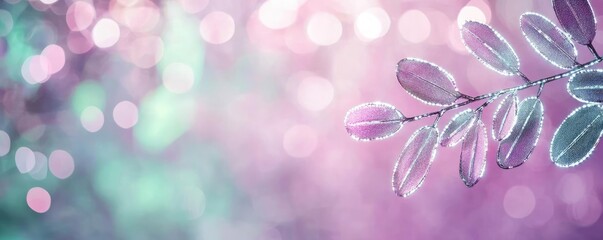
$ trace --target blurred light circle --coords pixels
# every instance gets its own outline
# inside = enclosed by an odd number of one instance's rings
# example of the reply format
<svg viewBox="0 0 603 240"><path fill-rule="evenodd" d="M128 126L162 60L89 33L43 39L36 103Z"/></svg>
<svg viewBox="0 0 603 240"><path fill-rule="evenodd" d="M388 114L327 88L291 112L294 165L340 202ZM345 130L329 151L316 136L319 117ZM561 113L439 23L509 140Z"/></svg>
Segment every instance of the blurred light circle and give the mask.
<svg viewBox="0 0 603 240"><path fill-rule="evenodd" d="M27 173L33 169L35 165L35 157L34 152L29 148L25 147L21 147L16 150L15 155L15 163L18 170L21 174Z"/></svg>
<svg viewBox="0 0 603 240"><path fill-rule="evenodd" d="M88 33L80 32L70 32L67 37L67 45L69 49L72 53L78 54L82 54L88 52L93 46L93 44L89 37Z"/></svg>
<svg viewBox="0 0 603 240"><path fill-rule="evenodd" d="M92 34L92 38L96 46L100 48L108 48L114 45L119 40L120 36L120 29L118 24L113 20L107 18L103 18L97 22L93 29Z"/></svg>
<svg viewBox="0 0 603 240"><path fill-rule="evenodd" d="M121 22L131 30L134 32L146 32L150 31L156 27L160 20L160 10L153 2L149 1L144 1L142 6L130 7L123 10L123 14L121 16Z"/></svg>
<svg viewBox="0 0 603 240"><path fill-rule="evenodd" d="M319 111L324 109L330 104L333 99L334 91L333 86L329 80L322 78L313 76L305 78L301 81L298 87L297 96L298 102L305 108L312 111Z"/></svg>
<svg viewBox="0 0 603 240"><path fill-rule="evenodd" d="M76 1L68 7L66 14L66 22L68 26L71 31L81 31L87 29L91 25L93 21L96 16L96 11L94 7L90 3L83 1Z"/></svg>
<svg viewBox="0 0 603 240"><path fill-rule="evenodd" d="M297 5L294 1L280 0L268 0L262 4L258 11L259 13L259 19L262 24L268 28L273 29L282 29L291 26L295 21L297 17Z"/></svg>
<svg viewBox="0 0 603 240"><path fill-rule="evenodd" d="M38 213L44 213L48 211L51 205L51 197L49 193L44 189L40 187L33 187L27 192L26 201L29 207L34 211Z"/></svg>
<svg viewBox="0 0 603 240"><path fill-rule="evenodd" d="M85 129L90 132L96 132L100 130L104 124L104 115L102 111L98 108L94 106L87 106L82 112L80 118L81 123L84 128Z"/></svg>
<svg viewBox="0 0 603 240"><path fill-rule="evenodd" d="M503 205L506 212L510 217L518 219L522 219L530 215L534 209L536 203L534 194L531 189L526 186L514 186L507 190L503 201Z"/></svg>
<svg viewBox="0 0 603 240"><path fill-rule="evenodd" d="M378 38L382 37L389 31L390 25L390 19L387 13L382 8L374 7L376 8L371 8L364 11L357 16L354 23L354 29L357 37L364 41L371 41Z"/></svg>
<svg viewBox="0 0 603 240"><path fill-rule="evenodd" d="M51 44L44 48L41 54L43 56L48 60L48 68L49 74L54 74L58 72L64 67L65 63L65 53L62 47L59 46L54 44Z"/></svg>
<svg viewBox="0 0 603 240"><path fill-rule="evenodd" d="M189 91L192 87L194 83L195 78L194 73L192 69L189 65L181 63L171 63L164 69L162 77L164 87L169 91L175 93L183 93Z"/></svg>
<svg viewBox="0 0 603 240"><path fill-rule="evenodd" d="M444 12L437 10L430 9L430 10L425 11L425 15L429 17L431 28L430 35L427 41L431 44L442 45L448 43L448 28L451 22L448 16Z"/></svg>
<svg viewBox="0 0 603 240"><path fill-rule="evenodd" d="M13 27L14 24L13 19L11 13L3 9L0 9L0 37L2 37L8 35L11 31Z"/></svg>
<svg viewBox="0 0 603 240"><path fill-rule="evenodd" d="M49 168L51 173L55 176L60 179L65 179L72 175L74 168L74 160L72 156L66 151L62 150L54 150L50 155L48 161Z"/></svg>
<svg viewBox="0 0 603 240"><path fill-rule="evenodd" d="M9 134L2 130L0 130L0 157L4 156L9 153L11 144L11 140Z"/></svg>
<svg viewBox="0 0 603 240"><path fill-rule="evenodd" d="M193 14L202 11L208 4L209 0L178 0L178 1L181 5L182 8L185 12Z"/></svg>
<svg viewBox="0 0 603 240"><path fill-rule="evenodd" d="M579 175L572 173L567 173L562 177L558 186L559 188L559 196L562 201L566 203L571 204L576 203L582 200L586 195L586 190L585 183Z"/></svg>
<svg viewBox="0 0 603 240"><path fill-rule="evenodd" d="M342 23L333 15L329 13L323 12L319 12L312 15L309 19L306 25L306 33L308 37L314 44L322 46L328 46L334 44L339 41L342 35Z"/></svg>
<svg viewBox="0 0 603 240"><path fill-rule="evenodd" d="M129 101L122 101L115 106L113 110L113 117L116 124L120 127L126 129L130 128L135 126L138 121L138 110L137 106L133 103Z"/></svg>
<svg viewBox="0 0 603 240"><path fill-rule="evenodd" d="M450 48L458 53L464 54L468 54L468 53L464 44L461 39L459 28L458 24L455 24L454 22L449 25L448 32L448 44Z"/></svg>
<svg viewBox="0 0 603 240"><path fill-rule="evenodd" d="M48 170L48 164L46 156L40 152L35 151L34 153L35 157L35 166L29 173L29 174L33 179L38 180L42 180L46 178Z"/></svg>
<svg viewBox="0 0 603 240"><path fill-rule="evenodd" d="M289 156L297 158L302 158L310 156L315 150L317 145L318 137L315 130L309 126L303 125L295 125L286 131L283 137L283 147L285 151Z"/></svg>
<svg viewBox="0 0 603 240"><path fill-rule="evenodd" d="M458 25L461 26L467 21L474 21L482 23L487 23L485 14L484 13L481 9L475 6L466 6L462 8L458 14L457 21Z"/></svg>
<svg viewBox="0 0 603 240"><path fill-rule="evenodd" d="M58 1L59 0L40 0L40 2L41 2L48 5L52 4Z"/></svg>
<svg viewBox="0 0 603 240"><path fill-rule="evenodd" d="M32 79L31 80L35 83L41 83L46 82L49 78L51 74L50 73L50 66L49 60L45 57L47 56L39 55L35 55L31 57L30 62L29 69L30 75Z"/></svg>
<svg viewBox="0 0 603 240"><path fill-rule="evenodd" d="M202 38L209 43L214 44L220 44L224 43L228 41L233 37L235 30L235 23L232 17L228 14L224 12L216 11L210 13L204 17L200 24L200 33Z"/></svg>
<svg viewBox="0 0 603 240"><path fill-rule="evenodd" d="M601 203L596 196L589 196L591 197L585 198L578 202L569 206L568 205L567 214L570 219L574 220L575 224L582 227L587 227L592 225L596 223L599 219L602 213L602 208Z"/></svg>
<svg viewBox="0 0 603 240"><path fill-rule="evenodd" d="M163 56L164 52L164 45L162 39L156 36L142 36L131 42L131 43L127 50L128 52L128 56L132 63L138 67L145 69L150 68L154 66L159 63Z"/></svg>
<svg viewBox="0 0 603 240"><path fill-rule="evenodd" d="M542 196L537 199L537 203L534 210L530 215L530 217L526 219L529 223L530 226L542 226L546 224L553 216L555 212L555 207L553 202L549 197Z"/></svg>
<svg viewBox="0 0 603 240"><path fill-rule="evenodd" d="M21 70L21 74L25 81L31 84L35 84L42 83L48 80L50 76L49 69L49 63L46 57L41 55L35 55L27 58L23 63Z"/></svg>
<svg viewBox="0 0 603 240"><path fill-rule="evenodd" d="M414 43L419 43L425 41L429 36L431 32L431 25L430 21L426 15L421 11L413 9L407 11L399 18L398 23L398 29L404 39L409 42Z"/></svg>
<svg viewBox="0 0 603 240"><path fill-rule="evenodd" d="M117 0L118 3L124 6L129 7L136 5L141 0Z"/></svg>

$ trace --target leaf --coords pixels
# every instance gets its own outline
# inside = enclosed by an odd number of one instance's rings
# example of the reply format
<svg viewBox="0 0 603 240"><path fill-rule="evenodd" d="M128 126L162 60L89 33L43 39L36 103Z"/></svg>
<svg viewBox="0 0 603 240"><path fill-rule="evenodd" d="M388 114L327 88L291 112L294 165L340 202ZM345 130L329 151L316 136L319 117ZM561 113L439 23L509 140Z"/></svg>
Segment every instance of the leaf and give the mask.
<svg viewBox="0 0 603 240"><path fill-rule="evenodd" d="M506 40L497 32L489 26L475 21L468 21L461 27L461 37L468 50L479 60L486 66L499 73L505 75L514 75L518 73L519 67L519 60L515 52Z"/></svg>
<svg viewBox="0 0 603 240"><path fill-rule="evenodd" d="M574 41L584 45L588 45L592 43L596 33L596 20L591 6L588 0L553 0L552 2L555 13L561 25L571 36Z"/></svg>
<svg viewBox="0 0 603 240"><path fill-rule="evenodd" d="M468 109L455 115L452 119L447 125L444 129L440 138L440 143L442 146L449 147L455 146L462 141L470 127L474 124L476 113L470 109Z"/></svg>
<svg viewBox="0 0 603 240"><path fill-rule="evenodd" d="M507 95L500 103L498 107L493 116L492 135L495 140L500 141L505 138L509 135L514 122L516 118L518 98L516 92L511 92L513 93Z"/></svg>
<svg viewBox="0 0 603 240"><path fill-rule="evenodd" d="M536 13L524 13L520 18L520 26L525 37L532 47L544 58L559 68L569 69L579 64L576 61L577 55L577 51L574 44L570 40L567 34L554 25L548 18Z"/></svg>
<svg viewBox="0 0 603 240"><path fill-rule="evenodd" d="M476 124L470 127L466 137L463 141L461 153L460 168L459 172L462 180L467 187L473 187L483 175L485 171L486 161L486 156L488 145L488 140L487 131L482 121L478 119Z"/></svg>
<svg viewBox="0 0 603 240"><path fill-rule="evenodd" d="M560 167L570 167L575 166L587 159L596 147L603 132L603 110L599 104L585 105L573 111L562 123L555 133L551 144L550 153L551 158L556 165Z"/></svg>
<svg viewBox="0 0 603 240"><path fill-rule="evenodd" d="M404 117L395 107L389 104L380 102L372 102L359 105L349 110L345 116L344 123L347 131L353 139L363 141L380 140L391 136L401 129L402 125L401 121Z"/></svg>
<svg viewBox="0 0 603 240"><path fill-rule="evenodd" d="M590 70L582 71L572 76L568 82L567 87L570 94L576 99L582 102L590 102L603 103L603 69L598 69L594 70Z"/></svg>
<svg viewBox="0 0 603 240"><path fill-rule="evenodd" d="M523 100L519 105L517 118L514 123L510 135L506 138L502 140L499 146L497 156L497 163L501 168L510 169L521 165L528 159L536 144L540 135L543 117L543 107L542 102L537 98L531 97Z"/></svg>
<svg viewBox="0 0 603 240"><path fill-rule="evenodd" d="M397 78L400 84L410 95L427 104L442 106L449 105L455 102L461 95L458 91L454 79L450 74L440 67L432 63L423 60L412 58L406 58L399 61L397 67Z"/></svg>
<svg viewBox="0 0 603 240"><path fill-rule="evenodd" d="M417 130L408 141L394 169L392 184L393 190L398 196L407 197L416 191L422 184L427 174L436 154L437 141L438 137L438 131L436 128L428 126L429 127L423 127Z"/></svg>

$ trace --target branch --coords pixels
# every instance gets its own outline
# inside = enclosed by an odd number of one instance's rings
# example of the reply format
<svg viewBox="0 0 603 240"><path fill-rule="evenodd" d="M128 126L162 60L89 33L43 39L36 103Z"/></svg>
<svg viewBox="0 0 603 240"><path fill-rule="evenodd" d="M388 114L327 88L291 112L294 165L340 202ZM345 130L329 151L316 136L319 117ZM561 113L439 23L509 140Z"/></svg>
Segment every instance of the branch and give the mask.
<svg viewBox="0 0 603 240"><path fill-rule="evenodd" d="M486 99L494 99L503 94L514 91L519 91L533 87L539 85L543 86L548 83L570 76L576 73L603 61L603 58L597 56L597 58L589 62L579 65L575 68L559 74L552 76L540 79L536 81L528 82L522 85L511 88L503 89L498 91L485 94L474 97L469 98L465 101L443 108L438 111L431 112L420 115L398 119L383 121L381 122L411 122L419 120L423 118L435 115L441 116L444 112L458 108L472 103L478 101Z"/></svg>

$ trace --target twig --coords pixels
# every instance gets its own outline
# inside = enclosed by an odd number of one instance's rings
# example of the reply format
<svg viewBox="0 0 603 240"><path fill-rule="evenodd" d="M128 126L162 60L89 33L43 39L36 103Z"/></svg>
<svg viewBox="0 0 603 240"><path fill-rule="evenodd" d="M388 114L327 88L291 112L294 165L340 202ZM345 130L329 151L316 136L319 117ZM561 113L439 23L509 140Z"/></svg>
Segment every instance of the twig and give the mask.
<svg viewBox="0 0 603 240"><path fill-rule="evenodd" d="M469 97L469 99L461 97L468 100L452 105L448 106L437 111L427 113L410 117L406 117L401 119L394 119L390 120L380 121L378 122L411 122L419 120L428 117L436 115L443 115L444 112L452 110L484 99L494 99L499 96L506 93L514 91L519 91L533 87L539 85L543 86L548 83L570 76L576 73L603 61L603 58L597 56L597 58L586 63L579 65L575 68L559 74L526 83L515 87L504 89L498 91L485 94L474 97Z"/></svg>

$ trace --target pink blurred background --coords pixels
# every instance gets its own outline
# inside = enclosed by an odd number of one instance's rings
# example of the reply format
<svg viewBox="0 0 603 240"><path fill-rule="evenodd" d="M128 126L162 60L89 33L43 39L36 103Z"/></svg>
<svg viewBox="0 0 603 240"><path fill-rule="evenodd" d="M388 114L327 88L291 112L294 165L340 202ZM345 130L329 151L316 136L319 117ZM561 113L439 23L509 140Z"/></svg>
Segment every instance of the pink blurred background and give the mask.
<svg viewBox="0 0 603 240"><path fill-rule="evenodd" d="M544 60L528 45L519 28L519 15L531 10L556 20L549 0L451 0L270 0L266 1L196 0L113 0L109 1L39 0L2 0L0 53L4 91L3 110L12 144L1 168L0 187L0 238L45 239L450 239L602 239L603 150L597 149L591 159L572 169L559 169L550 161L548 152L551 136L564 118L580 103L566 93L564 80L547 85L541 98L545 105L544 129L538 145L528 162L516 169L502 170L496 164L496 144L490 141L486 175L474 188L467 189L458 175L460 148L440 149L423 186L410 198L399 198L391 191L391 177L395 161L407 139L417 128L432 122L428 119L406 125L391 139L366 143L353 141L342 126L346 110L364 102L381 101L395 105L406 117L438 109L420 103L400 88L395 76L395 64L404 57L417 57L437 63L454 75L459 90L472 96L522 84L520 78L501 76L485 67L466 51L458 34L459 23L469 19L489 23L509 41L520 57L522 71L533 80L562 72ZM74 173L32 179L18 172L19 160L13 153L21 145L48 155L55 149L64 149L73 156ZM64 64L55 75L49 73L41 82L21 71L26 58L38 54L50 44L58 45L65 54ZM26 200L28 190L41 186L50 194L38 202ZM592 59L586 47L579 46L579 63ZM603 20L603 1L591 1L596 14ZM490 123L495 103L485 110L484 122ZM41 124L45 130L32 137L25 133ZM88 4L70 15L68 8L77 2ZM603 37L599 31L593 46L603 50ZM15 48L17 41L27 45L31 51ZM454 112L449 112L440 122L441 129ZM22 102L31 102L43 110L35 111ZM522 97L535 94L535 89L524 91ZM101 18L111 22L103 27ZM50 208L37 214L48 203ZM59 61L48 56L49 63Z"/></svg>

